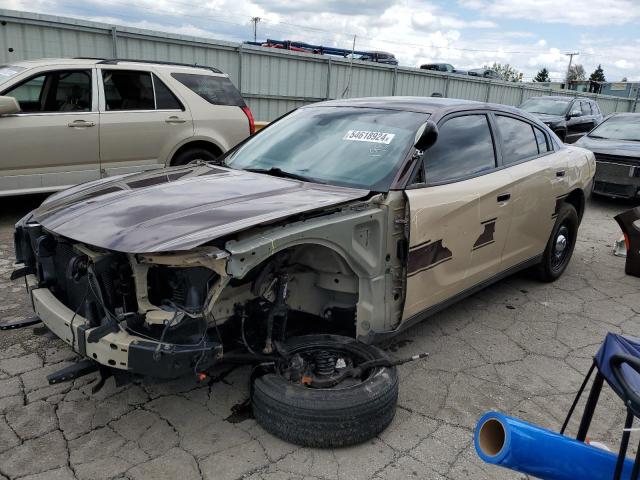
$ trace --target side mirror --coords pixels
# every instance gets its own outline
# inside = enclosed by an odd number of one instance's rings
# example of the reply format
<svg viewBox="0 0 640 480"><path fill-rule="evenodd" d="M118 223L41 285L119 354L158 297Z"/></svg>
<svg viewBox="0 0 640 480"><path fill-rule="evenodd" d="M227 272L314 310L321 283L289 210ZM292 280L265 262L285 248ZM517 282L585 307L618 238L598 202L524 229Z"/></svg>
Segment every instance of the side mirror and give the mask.
<svg viewBox="0 0 640 480"><path fill-rule="evenodd" d="M573 110L569 113L568 117L571 118L573 118L582 116L582 114L581 110Z"/></svg>
<svg viewBox="0 0 640 480"><path fill-rule="evenodd" d="M0 96L0 115L9 115L17 113L21 111L19 104L15 98L6 96Z"/></svg>
<svg viewBox="0 0 640 480"><path fill-rule="evenodd" d="M438 136L438 127L432 120L428 120L418 131L416 135L416 140L414 145L417 150L424 151L428 149L435 144Z"/></svg>

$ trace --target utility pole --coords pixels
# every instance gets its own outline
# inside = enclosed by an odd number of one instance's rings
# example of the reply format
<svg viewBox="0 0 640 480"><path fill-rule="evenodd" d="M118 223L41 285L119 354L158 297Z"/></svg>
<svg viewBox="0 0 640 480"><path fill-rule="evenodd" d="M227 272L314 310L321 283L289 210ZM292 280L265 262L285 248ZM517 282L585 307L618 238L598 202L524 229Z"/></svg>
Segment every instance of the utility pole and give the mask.
<svg viewBox="0 0 640 480"><path fill-rule="evenodd" d="M343 92L342 93L341 98L344 98L348 91L349 91L352 78L353 61L354 57L355 48L356 40L356 36L354 33L350 62L349 71L349 75L347 84Z"/></svg>
<svg viewBox="0 0 640 480"><path fill-rule="evenodd" d="M254 42L257 42L257 24L261 21L261 17L256 17L258 16L254 17L251 17L251 20L253 24L254 40Z"/></svg>
<svg viewBox="0 0 640 480"><path fill-rule="evenodd" d="M570 69L572 64L573 56L575 56L579 55L579 52L573 52L571 53L565 53L565 55L569 56L569 62L567 70L567 72L565 80L565 89L569 90L569 81Z"/></svg>

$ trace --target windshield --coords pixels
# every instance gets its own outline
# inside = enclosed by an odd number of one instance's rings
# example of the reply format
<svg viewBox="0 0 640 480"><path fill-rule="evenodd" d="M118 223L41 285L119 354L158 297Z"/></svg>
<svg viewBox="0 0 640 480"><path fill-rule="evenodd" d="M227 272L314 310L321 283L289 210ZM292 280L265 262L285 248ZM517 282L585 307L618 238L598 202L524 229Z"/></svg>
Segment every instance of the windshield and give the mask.
<svg viewBox="0 0 640 480"><path fill-rule="evenodd" d="M373 191L387 191L398 169L415 141L416 131L428 120L428 114L380 109L347 107L307 107L298 110L280 120L249 140L226 158L226 163L230 168L262 171L276 175L299 178L313 182L367 189Z"/></svg>
<svg viewBox="0 0 640 480"><path fill-rule="evenodd" d="M640 141L640 114L638 115L628 116L626 115L612 116L590 132L589 137L601 138L619 140Z"/></svg>
<svg viewBox="0 0 640 480"><path fill-rule="evenodd" d="M564 100L556 99L532 98L522 103L519 108L530 113L546 114L551 115L556 115L560 116L565 114L571 99Z"/></svg>
<svg viewBox="0 0 640 480"><path fill-rule="evenodd" d="M26 69L23 67L7 65L0 65L0 84L5 82L19 73Z"/></svg>

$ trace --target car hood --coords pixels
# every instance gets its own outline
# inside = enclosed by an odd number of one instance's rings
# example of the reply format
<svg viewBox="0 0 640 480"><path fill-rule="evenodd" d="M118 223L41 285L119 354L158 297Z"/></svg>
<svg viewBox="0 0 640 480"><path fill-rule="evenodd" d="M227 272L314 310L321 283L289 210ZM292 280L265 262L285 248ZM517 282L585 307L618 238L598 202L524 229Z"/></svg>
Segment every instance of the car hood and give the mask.
<svg viewBox="0 0 640 480"><path fill-rule="evenodd" d="M585 136L576 142L576 145L587 149L593 152L608 155L636 157L640 158L640 142L605 139L601 139Z"/></svg>
<svg viewBox="0 0 640 480"><path fill-rule="evenodd" d="M370 193L365 190L331 186L276 177L204 164L164 169L145 173L113 177L77 186L49 197L33 214L33 219L49 231L86 244L111 250L130 253L147 253L190 249L219 237L295 214L324 208L364 197Z"/></svg>

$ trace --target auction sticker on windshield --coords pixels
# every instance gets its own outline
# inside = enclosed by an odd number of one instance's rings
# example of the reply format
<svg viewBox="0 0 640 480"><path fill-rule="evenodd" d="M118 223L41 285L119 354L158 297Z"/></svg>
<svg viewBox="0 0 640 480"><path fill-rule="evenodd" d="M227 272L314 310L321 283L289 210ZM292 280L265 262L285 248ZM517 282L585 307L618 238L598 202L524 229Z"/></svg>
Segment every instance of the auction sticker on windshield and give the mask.
<svg viewBox="0 0 640 480"><path fill-rule="evenodd" d="M356 141L379 143L386 144L390 144L396 134L380 132L365 131L355 130L349 130L343 138L343 140Z"/></svg>

